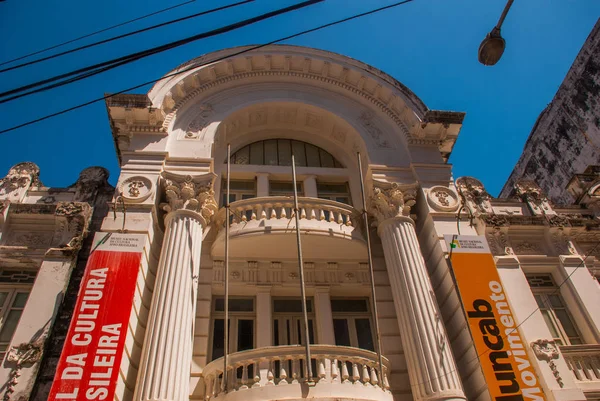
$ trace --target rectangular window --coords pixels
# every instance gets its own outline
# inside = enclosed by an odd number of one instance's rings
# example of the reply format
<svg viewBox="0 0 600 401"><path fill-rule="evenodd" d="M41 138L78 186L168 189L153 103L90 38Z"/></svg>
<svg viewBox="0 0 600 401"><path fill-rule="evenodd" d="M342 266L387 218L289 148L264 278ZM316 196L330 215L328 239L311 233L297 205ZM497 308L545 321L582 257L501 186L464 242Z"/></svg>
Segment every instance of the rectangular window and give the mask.
<svg viewBox="0 0 600 401"><path fill-rule="evenodd" d="M322 199L327 199L338 202L346 204L351 205L349 188L347 183L329 183L317 182L317 189L318 197Z"/></svg>
<svg viewBox="0 0 600 401"><path fill-rule="evenodd" d="M28 289L16 289L0 289L0 362L3 361L27 301L30 290Z"/></svg>
<svg viewBox="0 0 600 401"><path fill-rule="evenodd" d="M271 181L269 184L269 192L270 196L288 196L293 197L293 182L283 182ZM296 189L297 187L297 192L298 196L303 196L303 188L301 182L297 182Z"/></svg>
<svg viewBox="0 0 600 401"><path fill-rule="evenodd" d="M255 180L233 180L233 178L230 182L230 195L229 199L230 203L237 201L256 197L256 184ZM227 184L226 178L227 177L223 176L222 181L222 188L221 192L222 194L221 198L222 202L221 206L225 206L226 202Z"/></svg>
<svg viewBox="0 0 600 401"><path fill-rule="evenodd" d="M331 306L333 317L334 333L336 345L343 346L348 346L375 351L374 346L370 312L369 314L370 307L368 299L337 298L339 299L331 298Z"/></svg>
<svg viewBox="0 0 600 401"><path fill-rule="evenodd" d="M527 275L527 279L544 320L555 341L559 345L571 345L582 344L581 336L558 290L551 275L550 274Z"/></svg>
<svg viewBox="0 0 600 401"><path fill-rule="evenodd" d="M255 307L254 298L229 297L229 322L228 326L229 336L229 352L231 353L254 348L255 340ZM213 299L212 318L212 329L211 348L210 358L213 360L222 357L224 353L224 298L220 297Z"/></svg>

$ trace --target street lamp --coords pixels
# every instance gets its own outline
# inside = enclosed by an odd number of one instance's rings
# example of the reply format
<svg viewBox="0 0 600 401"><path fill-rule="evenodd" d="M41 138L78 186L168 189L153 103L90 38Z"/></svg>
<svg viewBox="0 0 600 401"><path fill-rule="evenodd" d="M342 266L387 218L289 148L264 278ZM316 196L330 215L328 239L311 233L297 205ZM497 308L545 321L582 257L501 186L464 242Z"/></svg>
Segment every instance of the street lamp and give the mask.
<svg viewBox="0 0 600 401"><path fill-rule="evenodd" d="M500 33L503 22L514 0L508 0L501 16L496 26L486 36L479 46L478 56L479 62L487 66L493 66L499 61L505 49L506 44Z"/></svg>

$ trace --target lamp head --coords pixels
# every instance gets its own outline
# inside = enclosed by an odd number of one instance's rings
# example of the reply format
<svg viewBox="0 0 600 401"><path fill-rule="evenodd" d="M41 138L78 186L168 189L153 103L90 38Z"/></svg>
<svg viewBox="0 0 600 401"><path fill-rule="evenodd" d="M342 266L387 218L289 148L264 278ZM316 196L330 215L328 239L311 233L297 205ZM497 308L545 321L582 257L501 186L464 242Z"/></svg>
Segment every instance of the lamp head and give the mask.
<svg viewBox="0 0 600 401"><path fill-rule="evenodd" d="M478 58L480 63L487 66L492 66L496 64L500 59L504 51L506 46L505 41L502 37L500 33L500 29L496 27L491 32L486 35L485 39L481 42L478 53Z"/></svg>

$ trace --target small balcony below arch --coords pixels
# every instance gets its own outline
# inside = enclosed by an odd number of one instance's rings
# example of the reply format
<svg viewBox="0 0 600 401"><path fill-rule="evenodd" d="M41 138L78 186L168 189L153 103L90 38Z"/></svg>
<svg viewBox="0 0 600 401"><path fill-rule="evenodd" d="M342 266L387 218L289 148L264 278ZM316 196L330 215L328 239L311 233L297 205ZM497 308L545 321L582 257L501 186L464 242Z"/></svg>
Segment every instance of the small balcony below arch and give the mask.
<svg viewBox="0 0 600 401"><path fill-rule="evenodd" d="M292 197L282 196L272 196L240 200L230 204L232 215L230 219L230 257L257 258L273 256L273 249L281 250L280 255L285 255L291 259L297 257L295 232L296 226L293 210L294 203ZM306 259L359 260L366 258L366 243L361 232L359 211L349 205L325 199L300 197L298 201L303 254ZM225 230L221 229L212 247L213 257L220 257L224 255ZM219 220L225 222L225 207L219 211Z"/></svg>

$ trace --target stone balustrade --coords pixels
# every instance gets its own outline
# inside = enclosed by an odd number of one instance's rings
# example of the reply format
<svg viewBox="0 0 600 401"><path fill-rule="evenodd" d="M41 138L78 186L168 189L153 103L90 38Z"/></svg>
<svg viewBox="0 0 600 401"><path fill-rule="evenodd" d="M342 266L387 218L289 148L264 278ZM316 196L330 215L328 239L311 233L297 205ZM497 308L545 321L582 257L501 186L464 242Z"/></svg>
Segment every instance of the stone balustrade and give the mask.
<svg viewBox="0 0 600 401"><path fill-rule="evenodd" d="M231 401L256 399L261 401L300 397L308 391L309 397L339 399L349 398L353 399L393 401L389 390L388 373L390 369L389 361L384 357L384 375L380 373L376 353L366 350L349 347L326 345L311 345L311 357L315 376L313 384L306 381L304 373L306 367L305 348L299 345L266 347L234 353L229 355L227 392L223 390L223 357L211 362L203 370L205 386L205 400L217 399Z"/></svg>
<svg viewBox="0 0 600 401"><path fill-rule="evenodd" d="M270 256L273 248L291 249L296 246L294 233L296 225L293 209L293 198L284 196L272 196L246 199L231 203L230 232L232 257L240 256L257 258ZM299 223L306 258L327 258L331 260L345 259L349 260L364 259L366 255L366 244L361 231L360 212L349 205L325 199L301 197L297 200L299 204ZM224 252L222 238L217 238L213 250L213 257L221 257ZM225 226L225 208L221 208L218 213L217 220L222 222L219 226ZM345 245L347 240L355 240L358 246L348 249ZM223 236L225 230L221 230L219 235ZM239 250L240 255L235 254Z"/></svg>
<svg viewBox="0 0 600 401"><path fill-rule="evenodd" d="M561 346L560 350L574 376L576 382L585 390L600 390L600 345L573 345L569 346Z"/></svg>
<svg viewBox="0 0 600 401"><path fill-rule="evenodd" d="M247 199L231 203L232 216L232 224L238 224L253 220L269 220L278 219L289 220L294 218L293 213L293 197L273 196ZM313 220L332 223L351 227L358 216L358 212L353 207L330 200L314 198L300 197L298 199L300 211L300 219Z"/></svg>

